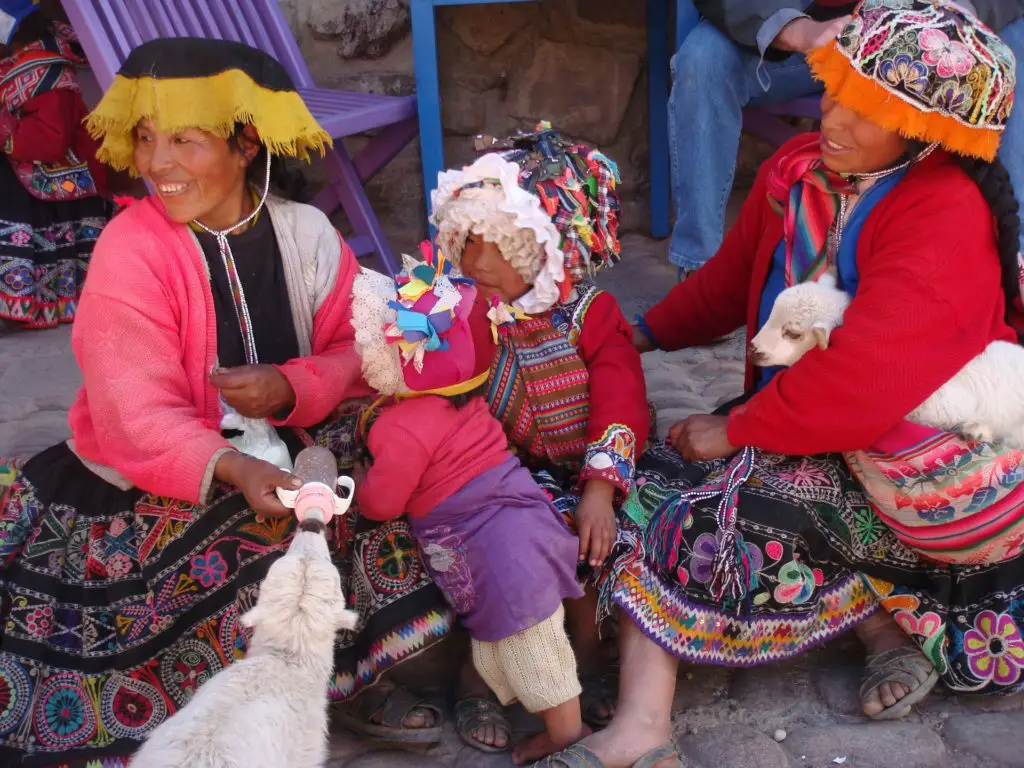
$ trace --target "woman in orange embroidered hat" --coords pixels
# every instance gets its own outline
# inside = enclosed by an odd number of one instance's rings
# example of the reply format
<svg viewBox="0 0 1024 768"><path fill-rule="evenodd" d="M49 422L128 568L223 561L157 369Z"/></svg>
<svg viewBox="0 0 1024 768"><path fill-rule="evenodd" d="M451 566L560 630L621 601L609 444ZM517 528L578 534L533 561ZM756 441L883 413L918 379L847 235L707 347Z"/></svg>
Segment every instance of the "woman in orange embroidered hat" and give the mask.
<svg viewBox="0 0 1024 768"><path fill-rule="evenodd" d="M1021 451L910 423L906 418L993 342L1016 342L1011 322L1019 317L1019 210L1006 169L995 158L1015 95L1015 60L1002 40L957 3L940 0L864 0L838 40L810 54L809 62L824 86L822 131L793 138L764 165L734 227L715 256L642 317L634 333L637 348L673 350L700 345L745 326L751 339L765 325L780 292L829 274L851 298L840 325L787 369L758 368L750 354L745 396L712 414L693 415L670 428L671 443L653 447L637 460L636 487L619 519L622 555L603 584L602 596L620 610L621 692L615 719L609 727L543 764L553 768L673 767L671 713L679 661L748 668L791 658L851 630L867 651L859 695L864 716L883 721L905 716L939 682L960 693L1017 693L1024 689L1024 495ZM798 320L785 331L798 339L814 332Z"/></svg>
<svg viewBox="0 0 1024 768"><path fill-rule="evenodd" d="M417 264L407 259L406 270L397 282L364 270L354 283L352 321L366 382L383 396L381 405L369 412L367 446L374 462L356 488L360 513L369 520L388 521L407 514L429 572L471 634L474 666L504 706L517 700L545 722L545 732L517 748L514 757L518 765L573 743L587 733L582 721L575 659L564 626L563 600L584 594L576 579L577 540L531 475L510 452L501 426L480 395L488 377L493 351L490 324L482 307L475 304L477 289L468 279L455 277L443 256L434 257L428 250L428 262ZM352 725L364 729L361 718Z"/></svg>
<svg viewBox="0 0 1024 768"><path fill-rule="evenodd" d="M618 174L616 165L596 148L568 140L543 123L533 132L501 140L478 138L479 149L488 151L467 167L441 173L432 201L438 248L478 285L478 298L493 323L496 345L485 392L492 413L503 425L509 441L579 534L582 577L590 582L610 554L615 538L615 506L632 488L635 457L647 441L651 423L641 362L631 342L631 331L614 297L592 284L591 277L620 260ZM581 669L585 720L596 727L606 724L612 715L614 692L598 635L596 593L590 586L585 599L567 602L570 631ZM491 734L472 726L480 718L493 725L496 714L464 689L459 732L471 744L489 743Z"/></svg>

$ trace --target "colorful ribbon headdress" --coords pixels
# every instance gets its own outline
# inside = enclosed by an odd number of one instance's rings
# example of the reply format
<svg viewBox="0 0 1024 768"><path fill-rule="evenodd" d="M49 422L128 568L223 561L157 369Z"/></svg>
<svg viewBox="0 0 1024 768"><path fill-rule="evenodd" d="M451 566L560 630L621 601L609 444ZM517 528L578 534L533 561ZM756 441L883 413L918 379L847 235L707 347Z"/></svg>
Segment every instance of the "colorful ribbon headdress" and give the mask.
<svg viewBox="0 0 1024 768"><path fill-rule="evenodd" d="M382 395L402 397L427 394L454 396L470 392L485 383L494 349L485 306L476 307L477 291L472 281L458 276L442 253L434 253L426 243L422 248L423 262L403 255L404 271L394 280L364 268L353 284L352 323L355 329L355 346L361 358L362 373L368 385Z"/></svg>
<svg viewBox="0 0 1024 768"><path fill-rule="evenodd" d="M426 260L419 263L403 254L404 271L396 278L397 298L388 304L397 313L394 322L388 325L385 332L390 342L398 344L404 364L413 364L418 372L422 372L424 356L427 352L450 351L448 339L458 317L465 318L471 307L471 301L466 301L466 287L472 286L472 281L452 274L452 265L441 252L436 252L428 246L421 249Z"/></svg>

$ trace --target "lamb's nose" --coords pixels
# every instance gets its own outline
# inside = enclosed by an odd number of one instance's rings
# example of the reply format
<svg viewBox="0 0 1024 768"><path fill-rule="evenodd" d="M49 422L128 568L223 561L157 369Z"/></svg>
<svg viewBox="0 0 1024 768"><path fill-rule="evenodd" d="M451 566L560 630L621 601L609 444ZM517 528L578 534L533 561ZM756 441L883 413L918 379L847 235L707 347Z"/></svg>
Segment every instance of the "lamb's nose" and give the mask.
<svg viewBox="0 0 1024 768"><path fill-rule="evenodd" d="M764 354L755 346L752 343L748 345L747 353L750 360L755 365L761 362L764 358Z"/></svg>

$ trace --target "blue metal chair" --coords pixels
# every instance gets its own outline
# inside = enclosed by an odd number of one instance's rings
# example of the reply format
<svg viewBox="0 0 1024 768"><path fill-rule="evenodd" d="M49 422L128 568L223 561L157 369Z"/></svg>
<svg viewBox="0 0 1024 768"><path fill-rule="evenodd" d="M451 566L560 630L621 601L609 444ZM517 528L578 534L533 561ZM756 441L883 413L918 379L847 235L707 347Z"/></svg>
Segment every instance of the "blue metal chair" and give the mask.
<svg viewBox="0 0 1024 768"><path fill-rule="evenodd" d="M670 235L670 163L668 137L669 62L671 54L667 44L667 34L655 35L649 20L650 138L649 142L650 170L651 224L653 236L661 238ZM806 97L773 104L744 109L744 130L763 139L774 146L783 144L799 132L783 117L797 117L820 118L820 98ZM700 22L700 16L691 0L676 0L675 11L674 50L678 50L687 36ZM655 3L667 3L669 0L649 0L649 7Z"/></svg>
<svg viewBox="0 0 1024 768"><path fill-rule="evenodd" d="M501 2L532 2L536 0L410 0L410 10L413 38L413 49L418 108L424 190L428 217L430 212L430 194L436 186L438 175L444 168L443 132L438 67L435 9L440 6L452 6L486 4Z"/></svg>
<svg viewBox="0 0 1024 768"><path fill-rule="evenodd" d="M430 193L436 186L438 173L444 169L443 135L436 40L435 7L469 5L502 2L532 2L537 0L410 0L414 58L425 198L429 217ZM669 14L669 0L647 0L647 17L649 92L651 110L652 182L652 209L659 206L664 209L660 215L667 223L668 211L667 112L669 55L667 33ZM660 143L665 162L654 162L653 148ZM655 183L655 172L664 175ZM662 191L655 195L656 188Z"/></svg>

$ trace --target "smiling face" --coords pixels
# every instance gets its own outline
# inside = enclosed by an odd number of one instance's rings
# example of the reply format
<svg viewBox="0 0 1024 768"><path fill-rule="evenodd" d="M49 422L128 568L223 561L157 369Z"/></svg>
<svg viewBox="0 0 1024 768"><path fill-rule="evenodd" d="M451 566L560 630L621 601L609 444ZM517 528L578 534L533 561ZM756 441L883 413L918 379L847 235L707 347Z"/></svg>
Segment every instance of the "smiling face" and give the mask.
<svg viewBox="0 0 1024 768"><path fill-rule="evenodd" d="M822 99L821 148L823 160L829 169L838 173L851 174L863 174L881 171L895 164L908 151L908 142L898 134L888 131L836 102L826 94Z"/></svg>
<svg viewBox="0 0 1024 768"><path fill-rule="evenodd" d="M134 164L140 173L153 187L166 208L168 217L176 223L184 224L196 220L215 230L230 228L247 213L246 170L259 148L258 139L252 126L247 126L235 144L203 130L191 129L176 133L161 132L150 120L144 120L136 127L134 139Z"/></svg>
<svg viewBox="0 0 1024 768"><path fill-rule="evenodd" d="M478 294L485 302L489 302L491 295L496 296L501 302L510 303L524 295L530 287L519 273L503 256L497 245L472 232L467 238L461 255L460 264L462 273L477 283Z"/></svg>

